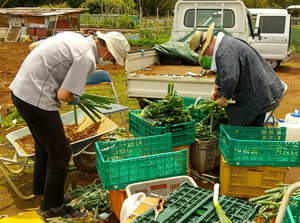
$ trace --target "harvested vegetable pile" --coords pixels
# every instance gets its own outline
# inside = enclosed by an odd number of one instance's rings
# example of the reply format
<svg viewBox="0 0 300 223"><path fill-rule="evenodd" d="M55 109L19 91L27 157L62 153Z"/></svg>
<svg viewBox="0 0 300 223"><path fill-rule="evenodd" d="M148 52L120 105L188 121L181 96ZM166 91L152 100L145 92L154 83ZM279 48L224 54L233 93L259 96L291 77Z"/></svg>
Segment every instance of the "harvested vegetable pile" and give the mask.
<svg viewBox="0 0 300 223"><path fill-rule="evenodd" d="M257 215L257 217L263 218L265 219L264 223L271 222L272 218L278 214L280 204L284 195L287 190L291 185L292 184L286 184L280 183L278 184L280 187L272 189L266 190L264 195L252 198L249 199L249 202L254 203L259 203L260 205L260 209ZM292 195L292 197L299 198L300 198L300 190L296 190Z"/></svg>
<svg viewBox="0 0 300 223"><path fill-rule="evenodd" d="M125 128L121 128L119 127L117 128L111 132L106 135L106 136L100 138L104 141L112 141L128 139L127 133ZM131 134L130 133L130 138L134 138L135 136Z"/></svg>
<svg viewBox="0 0 300 223"><path fill-rule="evenodd" d="M82 139L96 135L99 128L100 127L96 126L94 123L90 125L82 131L76 132L77 128L75 124L69 125L63 125L64 129L67 140L71 143L82 140ZM31 134L28 134L19 139L15 140L28 155L33 154L35 153L34 142L34 140Z"/></svg>
<svg viewBox="0 0 300 223"><path fill-rule="evenodd" d="M97 185L94 183L90 186L85 186L87 187L80 186L73 190L72 189L71 185L69 185L71 191L66 194L70 195L75 198L70 204L75 210L79 210L83 211L83 209L88 212L88 210L92 210L94 213L94 217L92 218L96 219L103 220L99 215L99 213L101 213L109 209L110 207L109 196L109 192L104 190L101 183Z"/></svg>
<svg viewBox="0 0 300 223"><path fill-rule="evenodd" d="M201 110L201 114L206 114L206 115L200 122L196 123L195 130L195 136L198 140L203 141L211 141L216 140L218 139L220 126L221 124L225 124L228 125L229 123L228 118L226 114L225 109L219 106L216 101L201 101L197 106L193 105L189 106L187 110L189 110L193 108L199 110Z"/></svg>
<svg viewBox="0 0 300 223"><path fill-rule="evenodd" d="M189 111L185 109L183 102L183 98L176 96L177 92L174 88L174 84L169 82L167 95L162 100L157 103L144 99L149 105L145 107L139 115L141 117L147 122L154 126L169 126L182 123L190 122L192 118L190 115Z"/></svg>

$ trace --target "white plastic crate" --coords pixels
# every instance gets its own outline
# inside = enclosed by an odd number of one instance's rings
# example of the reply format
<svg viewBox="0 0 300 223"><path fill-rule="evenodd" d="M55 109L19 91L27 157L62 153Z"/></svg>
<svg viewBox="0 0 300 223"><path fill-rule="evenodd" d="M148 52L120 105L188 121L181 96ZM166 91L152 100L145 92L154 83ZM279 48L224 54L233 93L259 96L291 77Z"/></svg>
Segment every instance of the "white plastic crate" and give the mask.
<svg viewBox="0 0 300 223"><path fill-rule="evenodd" d="M141 192L145 193L146 196L149 197L151 196L151 193L156 194L162 196L166 196L171 193L180 186L180 184L186 181L191 185L197 187L198 187L194 180L191 177L187 176L176 176L178 177L173 177L161 179L142 182L130 184L125 188L128 197L132 195L133 194Z"/></svg>

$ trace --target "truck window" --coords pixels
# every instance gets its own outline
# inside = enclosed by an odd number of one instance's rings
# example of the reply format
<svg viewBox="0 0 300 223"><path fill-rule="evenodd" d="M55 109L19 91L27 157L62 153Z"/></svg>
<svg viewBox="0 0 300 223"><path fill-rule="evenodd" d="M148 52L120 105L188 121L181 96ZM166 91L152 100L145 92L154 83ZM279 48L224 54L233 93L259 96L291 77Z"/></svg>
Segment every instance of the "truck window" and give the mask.
<svg viewBox="0 0 300 223"><path fill-rule="evenodd" d="M285 27L285 23L286 17L284 16L261 16L259 21L261 32L262 33L278 33L276 34L284 33Z"/></svg>
<svg viewBox="0 0 300 223"><path fill-rule="evenodd" d="M215 23L215 27L221 27L222 21L222 10L220 9L197 9L196 27L208 27L210 24ZM224 11L223 22L223 28L230 28L234 26L235 22L234 18L234 14L232 10L225 9ZM187 27L194 27L195 19L195 9L191 9L186 11L184 19L184 25Z"/></svg>

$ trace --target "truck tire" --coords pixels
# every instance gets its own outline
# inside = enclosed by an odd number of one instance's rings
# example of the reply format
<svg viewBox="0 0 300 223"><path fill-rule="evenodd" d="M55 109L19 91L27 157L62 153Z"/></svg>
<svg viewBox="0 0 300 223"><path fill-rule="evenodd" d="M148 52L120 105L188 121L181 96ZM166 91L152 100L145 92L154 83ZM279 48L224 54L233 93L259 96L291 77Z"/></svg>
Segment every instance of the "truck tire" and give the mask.
<svg viewBox="0 0 300 223"><path fill-rule="evenodd" d="M273 70L275 70L280 66L281 62L280 60L267 60L268 63Z"/></svg>
<svg viewBox="0 0 300 223"><path fill-rule="evenodd" d="M140 109L144 109L147 105L150 105L142 99L138 98L140 99L136 99L138 100ZM158 100L162 100L161 99L149 98L147 98L147 100L157 103Z"/></svg>
<svg viewBox="0 0 300 223"><path fill-rule="evenodd" d="M142 99L138 99L138 101L140 109L144 109L148 104Z"/></svg>

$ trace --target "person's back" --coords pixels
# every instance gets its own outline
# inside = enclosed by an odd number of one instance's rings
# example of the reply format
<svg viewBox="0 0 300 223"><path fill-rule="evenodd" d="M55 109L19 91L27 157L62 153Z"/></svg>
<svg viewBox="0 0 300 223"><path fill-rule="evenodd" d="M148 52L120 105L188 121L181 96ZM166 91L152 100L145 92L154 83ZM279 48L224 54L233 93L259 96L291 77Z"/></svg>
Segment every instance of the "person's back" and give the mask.
<svg viewBox="0 0 300 223"><path fill-rule="evenodd" d="M269 106L277 100L281 96L283 89L281 82L277 75L261 55L254 50L250 45L243 41L229 36L224 36L216 53L216 61L217 67L216 84L221 87L221 91L226 92L225 95L233 95L237 104L231 104L225 108L231 125L246 125L255 119L256 116L262 112L264 108Z"/></svg>
<svg viewBox="0 0 300 223"><path fill-rule="evenodd" d="M80 95L82 94L84 86L76 83L85 83L86 79L93 73L96 68L96 54L93 50L92 45L94 41L91 37L86 38L79 34L65 32L49 38L40 42L38 46L27 56L10 87L16 96L30 104L46 110L57 110L60 104L56 97L56 93L60 87Z"/></svg>

